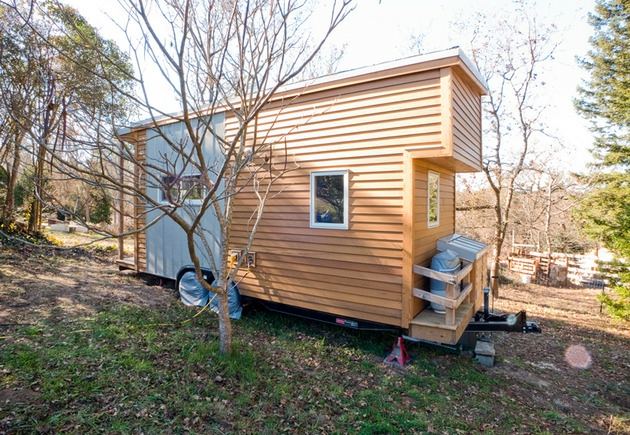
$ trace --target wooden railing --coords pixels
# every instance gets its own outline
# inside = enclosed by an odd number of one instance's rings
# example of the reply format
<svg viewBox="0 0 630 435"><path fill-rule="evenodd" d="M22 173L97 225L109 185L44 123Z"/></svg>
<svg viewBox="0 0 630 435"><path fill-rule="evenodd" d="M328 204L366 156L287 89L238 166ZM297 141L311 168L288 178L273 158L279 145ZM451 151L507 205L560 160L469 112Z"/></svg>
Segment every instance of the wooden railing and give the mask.
<svg viewBox="0 0 630 435"><path fill-rule="evenodd" d="M463 261L464 267L456 273L452 274L437 271L418 265L414 265L413 269L414 273L418 274L431 279L435 279L444 282L446 286L446 296L440 296L425 290L413 288L413 295L418 298L426 301L436 303L445 307L445 321L446 325L455 325L456 315L457 308L468 299L473 289L473 285L470 281L470 274L473 268L473 263ZM460 287L463 280L463 288Z"/></svg>

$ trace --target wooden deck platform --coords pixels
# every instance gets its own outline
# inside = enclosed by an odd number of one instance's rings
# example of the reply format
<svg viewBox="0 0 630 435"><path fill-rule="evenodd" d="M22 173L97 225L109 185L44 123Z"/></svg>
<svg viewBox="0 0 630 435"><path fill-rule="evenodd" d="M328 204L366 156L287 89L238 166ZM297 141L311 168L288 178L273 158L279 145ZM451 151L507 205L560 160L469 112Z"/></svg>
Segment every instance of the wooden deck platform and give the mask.
<svg viewBox="0 0 630 435"><path fill-rule="evenodd" d="M455 322L452 326L445 322L445 314L441 314L434 312L431 308L427 307L416 316L411 322L409 330L409 336L425 340L448 344L456 344L463 333L475 312L473 303L463 303L457 309L455 313Z"/></svg>
<svg viewBox="0 0 630 435"><path fill-rule="evenodd" d="M115 262L119 267L120 270L136 270L136 268L133 257L125 257L127 258L117 259Z"/></svg>

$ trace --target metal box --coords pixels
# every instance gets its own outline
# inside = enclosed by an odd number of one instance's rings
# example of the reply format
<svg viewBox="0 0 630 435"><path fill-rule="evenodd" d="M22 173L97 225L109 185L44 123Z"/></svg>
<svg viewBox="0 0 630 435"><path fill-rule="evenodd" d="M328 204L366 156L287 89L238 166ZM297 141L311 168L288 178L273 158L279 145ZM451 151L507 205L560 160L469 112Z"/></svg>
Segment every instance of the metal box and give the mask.
<svg viewBox="0 0 630 435"><path fill-rule="evenodd" d="M455 252L461 258L469 262L473 262L481 257L488 249L488 245L481 242L459 234L455 233L437 241L437 249L440 251L450 250Z"/></svg>

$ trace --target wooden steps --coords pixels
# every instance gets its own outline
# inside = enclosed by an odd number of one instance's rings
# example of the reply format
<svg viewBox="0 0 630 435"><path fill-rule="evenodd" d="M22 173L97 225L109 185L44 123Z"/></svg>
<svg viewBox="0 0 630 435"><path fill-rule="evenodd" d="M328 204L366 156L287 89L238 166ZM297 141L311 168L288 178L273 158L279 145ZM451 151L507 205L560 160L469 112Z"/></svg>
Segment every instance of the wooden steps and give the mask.
<svg viewBox="0 0 630 435"><path fill-rule="evenodd" d="M448 344L456 344L463 333L475 312L473 303L463 303L455 310L455 320L454 324L447 324L445 321L445 315L434 312L431 308L427 308L422 311L411 321L409 329L409 336L424 340Z"/></svg>
<svg viewBox="0 0 630 435"><path fill-rule="evenodd" d="M460 257L461 269L453 273L440 272L420 265L414 265L413 272L426 278L444 283L445 290L443 295L438 295L426 290L415 288L411 289L413 296L419 299L440 305L444 308L444 313L437 313L432 309L427 307L422 311L410 322L409 331L410 336L418 339L448 344L456 344L463 333L475 312L476 294L479 290L471 280L471 274L475 267L475 262L465 260Z"/></svg>

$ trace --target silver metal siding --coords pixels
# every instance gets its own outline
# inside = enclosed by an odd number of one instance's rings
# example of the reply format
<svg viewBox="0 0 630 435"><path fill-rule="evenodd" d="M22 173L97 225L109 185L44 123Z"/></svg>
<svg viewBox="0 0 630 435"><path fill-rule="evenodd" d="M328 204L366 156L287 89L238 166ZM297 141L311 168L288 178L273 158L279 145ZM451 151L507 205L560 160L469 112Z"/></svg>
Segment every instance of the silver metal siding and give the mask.
<svg viewBox="0 0 630 435"><path fill-rule="evenodd" d="M150 223L159 217L157 222L146 230L146 272L158 276L174 279L177 273L183 266L191 264L185 234L178 224L167 216L158 217L163 214L159 211L153 210L147 213L146 223ZM146 156L148 164L165 167L165 159L172 159L177 153L167 144L166 140L153 130L148 130L147 135ZM208 163L213 162L217 165L222 164L224 158L216 138L209 135L205 138L204 149L204 155ZM211 234L220 234L220 227L213 209L208 209L202 221L202 226L210 239ZM163 133L173 140L177 140L186 137L183 123L179 122L161 127ZM212 119L213 127L221 138L224 133L224 114L215 114ZM159 200L159 189L147 180L147 194L155 200ZM205 255L203 247L197 242L199 255L202 259L203 266L211 269L209 257ZM219 243L213 239L211 246L215 259L219 257L220 249ZM195 208L199 206L189 205L191 214L195 214ZM180 216L186 216L186 210L180 210Z"/></svg>

